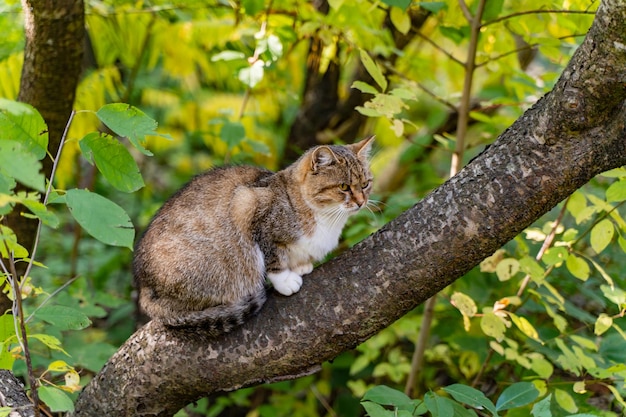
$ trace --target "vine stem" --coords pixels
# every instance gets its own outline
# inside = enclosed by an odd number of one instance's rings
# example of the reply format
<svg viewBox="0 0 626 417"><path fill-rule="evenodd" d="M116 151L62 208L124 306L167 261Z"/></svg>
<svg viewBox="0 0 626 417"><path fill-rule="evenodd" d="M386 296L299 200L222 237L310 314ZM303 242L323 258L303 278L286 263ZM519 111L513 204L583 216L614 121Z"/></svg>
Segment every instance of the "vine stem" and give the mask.
<svg viewBox="0 0 626 417"><path fill-rule="evenodd" d="M464 64L465 74L462 94L458 110L457 133L455 149L451 157L450 177L455 175L461 170L465 147L466 137L469 121L470 103L474 72L476 68L476 58L479 38L482 25L481 21L487 0L479 0L475 15L472 16L464 0L458 0L461 10L470 24L471 29L467 60ZM411 369L405 387L405 393L410 396L415 388L417 378L422 369L425 352L431 329L437 298L436 294L425 302L424 312L412 360Z"/></svg>
<svg viewBox="0 0 626 417"><path fill-rule="evenodd" d="M9 258L9 267L10 271L6 271L4 266L2 267L11 283L14 296L13 309L14 321L16 329L16 336L24 354L31 391L31 398L33 402L34 412L36 417L40 417L38 389L39 381L34 375L28 342L28 336L26 328L26 321L21 297L23 286L34 264L42 227L42 220L39 219L34 241L28 265L21 281L19 280L15 264L15 259L6 242L5 245ZM62 136L57 152L56 156L53 161L52 169L42 204L46 205L49 199L52 190L52 186L61 155L75 111L72 111L69 117Z"/></svg>

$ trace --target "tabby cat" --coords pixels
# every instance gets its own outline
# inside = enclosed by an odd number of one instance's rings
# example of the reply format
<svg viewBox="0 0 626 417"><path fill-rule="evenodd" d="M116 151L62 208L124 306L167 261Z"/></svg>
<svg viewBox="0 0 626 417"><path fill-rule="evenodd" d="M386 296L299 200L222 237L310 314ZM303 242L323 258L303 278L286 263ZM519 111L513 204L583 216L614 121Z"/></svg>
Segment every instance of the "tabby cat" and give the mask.
<svg viewBox="0 0 626 417"><path fill-rule="evenodd" d="M337 245L339 236L348 217L366 206L372 186L372 177L368 162L373 136L350 145L322 145L310 149L292 165L276 173L252 166L233 166L213 169L196 177L169 199L156 214L135 249L133 270L141 307L149 317L171 327L203 326L213 335L229 332L259 310L266 300L265 279L269 279L276 291L287 296L298 292L302 284L302 276L312 271L313 263L320 260Z"/></svg>

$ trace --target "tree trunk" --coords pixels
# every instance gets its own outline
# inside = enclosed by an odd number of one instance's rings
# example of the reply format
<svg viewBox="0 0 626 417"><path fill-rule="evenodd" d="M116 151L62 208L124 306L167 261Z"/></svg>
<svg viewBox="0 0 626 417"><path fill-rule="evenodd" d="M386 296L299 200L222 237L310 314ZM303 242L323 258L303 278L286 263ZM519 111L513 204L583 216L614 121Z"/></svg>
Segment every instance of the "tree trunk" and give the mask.
<svg viewBox="0 0 626 417"><path fill-rule="evenodd" d="M30 104L39 111L47 124L49 137L48 151L50 155L43 160L43 172L48 179L52 169L53 159L57 151L72 108L82 65L83 45L85 36L84 5L82 0L22 0L25 26L25 48L18 100ZM21 216L20 210L16 209L8 217L8 225L15 232L20 244L31 251L38 221Z"/></svg>
<svg viewBox="0 0 626 417"><path fill-rule="evenodd" d="M203 396L261 383L289 379L317 372L322 363L359 344L460 277L600 172L626 164L626 5L622 2L607 0L601 4L592 28L551 93L539 101L499 137L497 141L459 173L412 208L348 252L314 270L305 280L302 290L292 297L271 296L260 314L232 333L213 340L201 331L172 331L151 322L134 334L119 350L79 396L74 416L170 416L186 404Z"/></svg>

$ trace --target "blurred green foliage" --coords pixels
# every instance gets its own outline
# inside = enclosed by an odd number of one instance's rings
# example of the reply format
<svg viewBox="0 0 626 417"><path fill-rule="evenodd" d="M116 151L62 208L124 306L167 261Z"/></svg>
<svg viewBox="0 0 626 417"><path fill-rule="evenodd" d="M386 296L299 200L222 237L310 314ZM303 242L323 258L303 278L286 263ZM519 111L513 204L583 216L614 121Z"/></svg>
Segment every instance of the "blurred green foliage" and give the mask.
<svg viewBox="0 0 626 417"><path fill-rule="evenodd" d="M372 163L377 185L372 205L349 221L340 250L347 249L401 213L446 179L456 139L456 114L461 98L471 29L458 1L410 2L403 1L331 0L326 14L302 0L180 1L105 1L87 1L87 20L91 49L78 90L74 117L54 181L55 190L89 189L122 209L140 232L164 200L196 173L224 163L253 163L275 169L282 165L289 132L305 95L310 40L321 40L318 67L322 74L335 63L341 70L338 96L345 97L355 88L369 95L353 111L369 116L361 127L361 136L375 132L378 144ZM412 368L412 357L424 310L421 306L352 351L342 354L315 376L248 389L191 404L177 416L313 416L442 415L447 410L476 415L518 416L619 415L624 411L626 364L623 315L626 304L626 224L623 203L626 199L626 170L618 169L596 178L440 295L423 363L407 402L401 395ZM48 205L50 227L43 227L37 259L44 265L31 271L32 293L24 302L33 312L46 294L55 294L48 305L69 308L76 316L60 320L64 310L40 311L29 324L35 368L54 386L77 369L83 386L135 329L135 314L128 245L110 246L90 236L98 233L59 207L76 203L60 192ZM597 3L586 0L550 1L488 0L478 39L465 162L476 155L552 86L592 22ZM4 1L0 3L0 25L4 38L0 51L0 98L16 99L24 45L19 1ZM106 117L112 103L129 103L139 114L138 130L121 131ZM24 375L24 363L10 338L12 323L0 323L4 342L0 363ZM526 383L531 383L537 394L524 403L508 404L510 394L533 392ZM430 14L419 27L410 16L421 8ZM393 36L410 36L410 41L399 50ZM487 396L468 400L472 387ZM0 181L0 198L13 189ZM325 137L339 142L339 133L325 131ZM41 179L31 175L26 179L41 189ZM23 182L22 171L4 174ZM370 77L354 78L361 66ZM470 13L476 12L477 0L468 3Z"/></svg>

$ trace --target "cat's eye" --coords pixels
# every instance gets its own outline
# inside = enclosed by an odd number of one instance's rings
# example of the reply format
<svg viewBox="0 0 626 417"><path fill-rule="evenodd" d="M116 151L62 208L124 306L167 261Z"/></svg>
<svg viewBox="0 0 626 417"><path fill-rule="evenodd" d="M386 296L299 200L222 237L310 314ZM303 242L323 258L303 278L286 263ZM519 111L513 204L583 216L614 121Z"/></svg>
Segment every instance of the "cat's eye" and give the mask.
<svg viewBox="0 0 626 417"><path fill-rule="evenodd" d="M341 183L339 186L340 190L342 191L346 191L350 190L350 186L349 185L345 183Z"/></svg>

